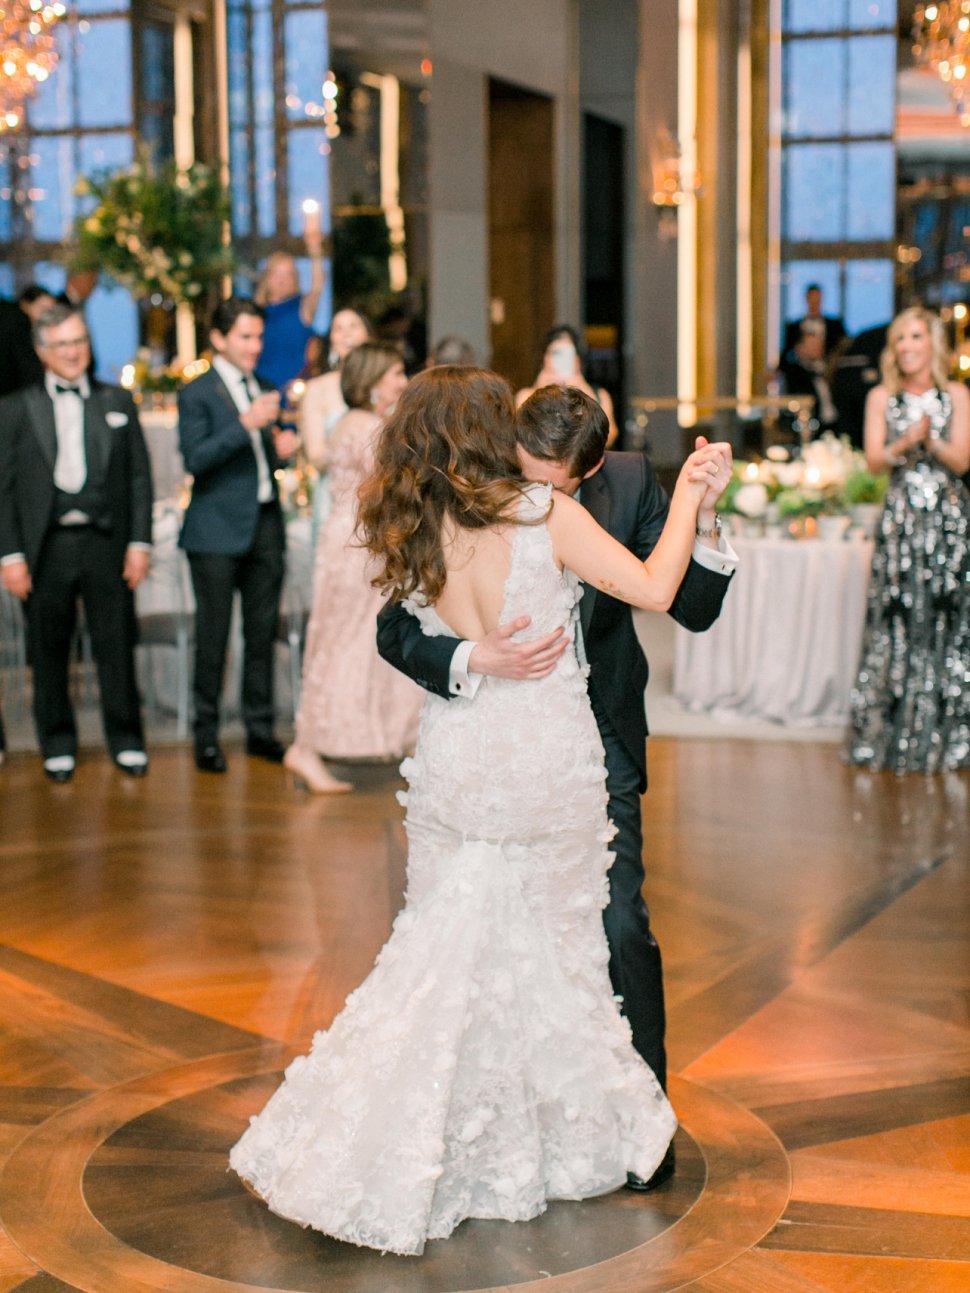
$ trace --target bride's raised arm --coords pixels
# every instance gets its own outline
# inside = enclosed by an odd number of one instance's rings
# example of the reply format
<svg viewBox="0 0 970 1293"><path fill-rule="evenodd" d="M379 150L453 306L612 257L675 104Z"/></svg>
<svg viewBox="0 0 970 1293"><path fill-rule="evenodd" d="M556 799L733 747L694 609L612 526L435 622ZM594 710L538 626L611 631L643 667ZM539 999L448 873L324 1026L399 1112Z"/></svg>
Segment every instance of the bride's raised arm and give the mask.
<svg viewBox="0 0 970 1293"><path fill-rule="evenodd" d="M555 493L548 525L556 560L576 573L586 584L640 608L664 612L670 607L686 571L693 548L698 508L714 476L730 469L730 447L725 444L709 444L690 454L681 470L670 503L669 514L662 533L650 556L643 563L597 524L581 504L563 494Z"/></svg>

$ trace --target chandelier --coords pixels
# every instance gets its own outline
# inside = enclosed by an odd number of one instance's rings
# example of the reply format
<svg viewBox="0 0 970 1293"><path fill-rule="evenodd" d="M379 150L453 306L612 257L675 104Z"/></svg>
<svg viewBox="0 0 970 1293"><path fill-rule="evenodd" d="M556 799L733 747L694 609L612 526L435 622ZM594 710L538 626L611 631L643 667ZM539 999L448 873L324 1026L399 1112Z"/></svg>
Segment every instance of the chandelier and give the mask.
<svg viewBox="0 0 970 1293"><path fill-rule="evenodd" d="M0 0L0 133L17 128L21 124L23 103L34 95L56 66L57 56L52 28L67 13L64 3L48 3L44 0Z"/></svg>
<svg viewBox="0 0 970 1293"><path fill-rule="evenodd" d="M970 125L970 12L970 0L947 0L940 3L917 4L914 11L913 30L913 53L917 62L932 69L949 89L955 107L964 125Z"/></svg>

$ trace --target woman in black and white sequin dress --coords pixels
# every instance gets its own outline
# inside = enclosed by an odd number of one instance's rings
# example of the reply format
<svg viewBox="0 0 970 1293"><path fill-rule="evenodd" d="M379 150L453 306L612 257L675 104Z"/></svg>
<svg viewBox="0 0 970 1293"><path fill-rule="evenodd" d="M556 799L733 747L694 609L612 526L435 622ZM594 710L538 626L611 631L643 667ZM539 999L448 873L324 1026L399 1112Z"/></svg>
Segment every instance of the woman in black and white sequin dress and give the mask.
<svg viewBox="0 0 970 1293"><path fill-rule="evenodd" d="M877 532L860 669L852 695L848 761L878 770L937 772L970 766L970 494L960 477L970 469L970 395L963 384L949 381L949 363L939 318L920 307L902 311L891 323L881 361L882 381L867 397L864 446L871 471L892 471L885 506Z"/></svg>

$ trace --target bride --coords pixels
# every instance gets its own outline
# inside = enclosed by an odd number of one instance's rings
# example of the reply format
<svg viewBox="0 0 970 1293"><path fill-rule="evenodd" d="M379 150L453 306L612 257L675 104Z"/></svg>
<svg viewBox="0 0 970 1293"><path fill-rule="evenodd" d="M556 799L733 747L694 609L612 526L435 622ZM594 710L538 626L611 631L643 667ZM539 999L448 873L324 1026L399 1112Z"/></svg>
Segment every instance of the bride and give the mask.
<svg viewBox="0 0 970 1293"><path fill-rule="evenodd" d="M473 700L426 697L415 756L404 762L409 850L406 902L372 972L308 1053L288 1066L285 1080L231 1151L230 1164L275 1213L343 1240L401 1254L420 1254L427 1239L446 1237L464 1218L526 1220L541 1213L550 1199L581 1199L614 1190L633 1172L647 1180L661 1161L677 1123L654 1075L632 1047L629 1027L612 996L602 919L610 861L603 750L575 653L567 650L550 676L528 684L487 677ZM516 455L511 392L501 377L470 367L439 367L413 378L381 435L374 472L361 488L360 533L375 562L375 584L419 618L425 634L480 639L500 623L530 614L530 637L571 625L581 579L642 608L665 611L680 583L692 550L697 510L724 446L710 445L691 454L678 478L663 535L645 564L605 534L576 500L523 480Z"/></svg>

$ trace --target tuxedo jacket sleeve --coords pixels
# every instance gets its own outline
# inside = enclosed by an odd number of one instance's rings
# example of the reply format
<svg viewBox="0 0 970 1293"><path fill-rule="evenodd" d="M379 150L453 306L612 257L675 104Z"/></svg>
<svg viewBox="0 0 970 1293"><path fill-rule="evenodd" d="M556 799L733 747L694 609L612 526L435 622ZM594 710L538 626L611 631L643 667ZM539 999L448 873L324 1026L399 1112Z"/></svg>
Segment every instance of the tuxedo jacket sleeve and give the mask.
<svg viewBox="0 0 970 1293"><path fill-rule="evenodd" d="M459 640L445 636L431 636L424 633L418 620L399 603L387 603L377 616L377 644L379 653L383 659L425 689L445 698L452 698L449 687L451 662Z"/></svg>
<svg viewBox="0 0 970 1293"><path fill-rule="evenodd" d="M19 391L0 399L0 557L27 552L16 491L17 438L21 432L23 409Z"/></svg>
<svg viewBox="0 0 970 1293"><path fill-rule="evenodd" d="M669 611L672 618L686 629L696 632L707 630L718 618L731 577L709 569L692 558ZM641 458L642 477L635 534L631 549L642 560L646 560L655 547L667 518L669 507L669 500L654 471L645 458Z"/></svg>
<svg viewBox="0 0 970 1293"><path fill-rule="evenodd" d="M152 544L152 512L154 493L150 458L134 400L128 391L117 387L96 387L109 411L127 417L128 421L118 434L123 435L123 475L128 497L127 522L125 526L125 543Z"/></svg>

